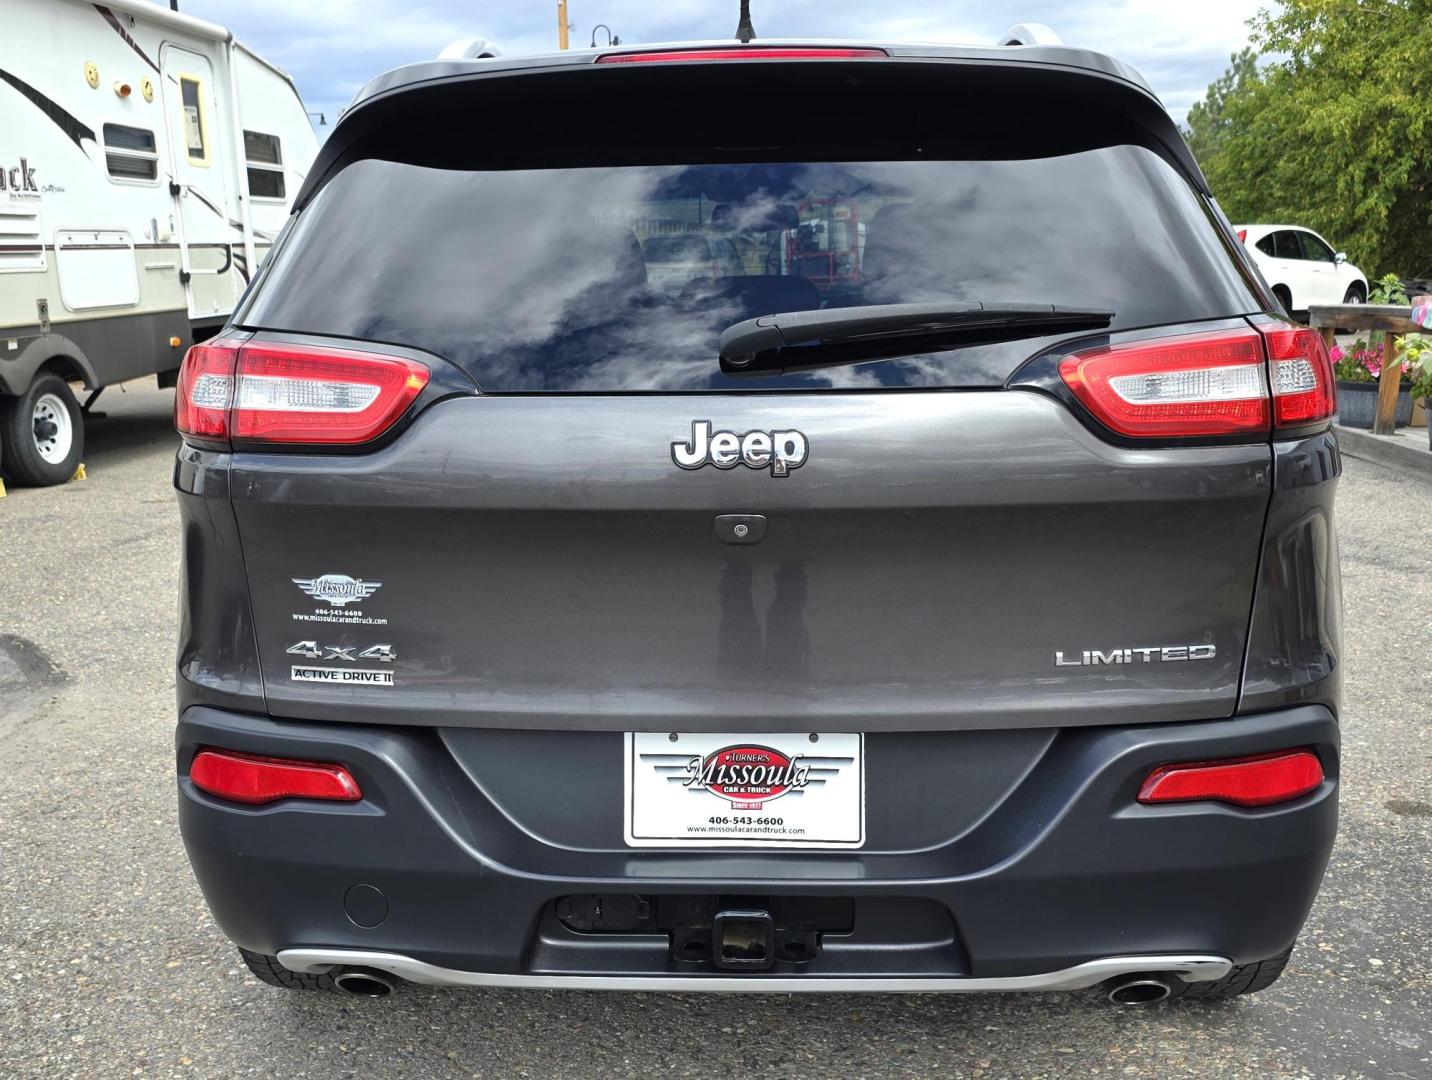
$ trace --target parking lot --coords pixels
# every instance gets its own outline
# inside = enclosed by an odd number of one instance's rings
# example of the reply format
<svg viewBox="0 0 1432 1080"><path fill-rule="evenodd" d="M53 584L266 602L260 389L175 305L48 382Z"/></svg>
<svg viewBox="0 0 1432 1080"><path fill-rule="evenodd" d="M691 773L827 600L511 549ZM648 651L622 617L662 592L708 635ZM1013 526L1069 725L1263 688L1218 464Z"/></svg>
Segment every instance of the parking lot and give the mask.
<svg viewBox="0 0 1432 1080"><path fill-rule="evenodd" d="M1342 826L1327 880L1286 976L1268 992L1223 1004L1117 1009L1093 994L1011 996L753 996L406 990L385 1001L280 992L252 979L212 922L186 863L175 822L172 665L180 536L170 485L172 392L139 383L105 394L108 417L89 424L88 478L53 489L11 491L0 511L0 1076L402 1076L425 1077L589 1076L1338 1077L1426 1077L1432 1074L1432 723L1428 644L1432 637L1432 481L1348 458L1338 504L1347 623Z"/></svg>

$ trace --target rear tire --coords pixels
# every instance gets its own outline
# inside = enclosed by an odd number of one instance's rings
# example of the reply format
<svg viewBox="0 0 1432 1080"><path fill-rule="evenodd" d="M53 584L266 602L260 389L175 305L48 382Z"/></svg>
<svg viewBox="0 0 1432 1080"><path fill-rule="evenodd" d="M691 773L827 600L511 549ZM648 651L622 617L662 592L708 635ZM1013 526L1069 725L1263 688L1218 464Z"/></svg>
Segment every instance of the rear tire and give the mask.
<svg viewBox="0 0 1432 1080"><path fill-rule="evenodd" d="M1290 291L1284 285L1277 285L1272 288L1273 294L1283 306L1285 312L1291 316L1292 312L1292 303Z"/></svg>
<svg viewBox="0 0 1432 1080"><path fill-rule="evenodd" d="M1234 966L1227 976L1217 981L1186 983L1170 996L1192 1000L1224 1000L1245 994L1256 993L1272 985L1282 974L1290 958L1292 947L1280 954L1264 961Z"/></svg>
<svg viewBox="0 0 1432 1080"><path fill-rule="evenodd" d="M286 968L274 957L240 948L239 952L249 970L262 982L275 987L294 990L339 992L337 985L331 973L317 974L296 972Z"/></svg>
<svg viewBox="0 0 1432 1080"><path fill-rule="evenodd" d="M0 453L6 464L7 475L18 485L50 486L62 483L73 476L82 458L84 449L84 427L82 410L67 382L57 374L44 373L37 376L23 393L15 397L0 399Z"/></svg>
<svg viewBox="0 0 1432 1080"><path fill-rule="evenodd" d="M1343 299L1343 304L1361 304L1366 302L1366 293L1365 289L1362 285L1354 283L1347 290Z"/></svg>

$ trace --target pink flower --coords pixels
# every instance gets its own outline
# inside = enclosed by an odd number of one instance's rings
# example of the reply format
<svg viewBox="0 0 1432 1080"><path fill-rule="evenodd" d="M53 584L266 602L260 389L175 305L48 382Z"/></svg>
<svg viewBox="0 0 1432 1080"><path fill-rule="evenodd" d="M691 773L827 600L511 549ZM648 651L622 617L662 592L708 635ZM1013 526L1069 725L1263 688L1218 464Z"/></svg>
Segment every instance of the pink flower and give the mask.
<svg viewBox="0 0 1432 1080"><path fill-rule="evenodd" d="M1345 355L1342 349L1338 346L1334 345L1330 352L1330 358L1334 363L1341 362L1344 358Z"/></svg>

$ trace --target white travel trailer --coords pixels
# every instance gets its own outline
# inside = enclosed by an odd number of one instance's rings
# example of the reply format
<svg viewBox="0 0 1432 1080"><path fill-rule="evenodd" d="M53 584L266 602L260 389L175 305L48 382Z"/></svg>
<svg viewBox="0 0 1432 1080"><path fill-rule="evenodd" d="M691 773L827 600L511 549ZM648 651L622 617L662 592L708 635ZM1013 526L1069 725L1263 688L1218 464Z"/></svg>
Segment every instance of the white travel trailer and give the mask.
<svg viewBox="0 0 1432 1080"><path fill-rule="evenodd" d="M0 38L0 469L17 483L56 484L72 475L83 451L83 411L70 387L81 382L92 399L106 386L150 372L170 386L186 348L220 329L284 223L318 145L291 77L245 48L224 28L143 0L2 0L5 25Z"/></svg>

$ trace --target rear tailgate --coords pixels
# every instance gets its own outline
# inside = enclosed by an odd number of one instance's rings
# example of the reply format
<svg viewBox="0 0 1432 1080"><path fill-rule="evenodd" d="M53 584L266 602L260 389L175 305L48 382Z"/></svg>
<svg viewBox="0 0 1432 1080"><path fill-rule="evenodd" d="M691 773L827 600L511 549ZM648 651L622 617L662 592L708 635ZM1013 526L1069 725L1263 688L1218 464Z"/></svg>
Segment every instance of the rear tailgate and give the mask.
<svg viewBox="0 0 1432 1080"><path fill-rule="evenodd" d="M270 339L296 334L421 350L435 367L462 369L475 388L430 405L381 450L357 454L234 452L232 482L270 711L284 717L454 726L729 732L862 731L1063 726L1218 717L1233 713L1271 474L1267 436L1240 444L1142 445L1101 434L1066 400L1010 381L1027 359L1061 344L1050 338L744 382L717 371L713 340L730 321L772 311L933 299L1070 304L1116 310L1113 334L1232 325L1259 305L1177 157L1142 125L1148 96L1098 80L1052 133L1026 134L993 110L916 143L932 98L898 97L898 84L837 64L797 126L799 145L732 150L725 110L692 113L664 151L637 120L602 143L544 151L513 134L500 161L396 133L384 150L362 146L363 118L318 171L325 173L239 321ZM645 272L641 241L676 232L737 241L743 257L706 280L668 284ZM682 466L704 433L799 433L795 468ZM699 102L691 75L590 72L579 85ZM770 62L728 92L758 97L796 69ZM413 119L431 134L464 98L455 91ZM743 542L721 528L720 515L759 515ZM911 78L929 82L931 64L908 64Z"/></svg>
<svg viewBox="0 0 1432 1080"><path fill-rule="evenodd" d="M883 730L1184 720L1233 712L1270 475L1266 445L1134 450L1101 444L1058 402L1030 391L974 394L749 396L605 398L466 398L433 406L391 447L363 458L236 455L234 485L270 709L279 715L342 720L660 730ZM687 441L698 417L733 431L800 429L809 439L809 460L783 479L752 469L680 471L671 462L670 444ZM379 644L395 650L392 686L297 682L292 645L307 640L357 655ZM308 596L299 583L337 574L380 586L367 599L340 604ZM760 544L723 544L714 523L721 514L761 514L770 523ZM1126 647L1210 645L1208 660L1123 659ZM1088 650L1119 654L1117 662L1068 665Z"/></svg>

